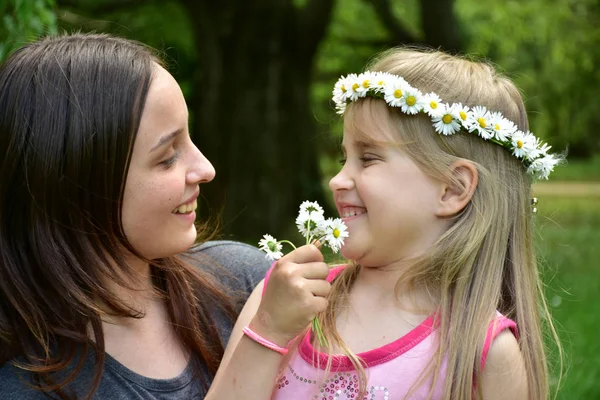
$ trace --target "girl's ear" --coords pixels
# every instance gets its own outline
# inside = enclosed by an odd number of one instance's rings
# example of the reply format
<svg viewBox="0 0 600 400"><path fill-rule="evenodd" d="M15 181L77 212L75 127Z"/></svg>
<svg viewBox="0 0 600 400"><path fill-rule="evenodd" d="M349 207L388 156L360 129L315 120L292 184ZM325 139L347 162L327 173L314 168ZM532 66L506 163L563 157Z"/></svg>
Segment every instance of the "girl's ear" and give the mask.
<svg viewBox="0 0 600 400"><path fill-rule="evenodd" d="M459 159L451 165L451 180L443 186L442 194L439 200L438 208L436 216L441 217L453 217L462 211L470 201L474 193L478 183L478 172L476 167L471 161L464 159Z"/></svg>

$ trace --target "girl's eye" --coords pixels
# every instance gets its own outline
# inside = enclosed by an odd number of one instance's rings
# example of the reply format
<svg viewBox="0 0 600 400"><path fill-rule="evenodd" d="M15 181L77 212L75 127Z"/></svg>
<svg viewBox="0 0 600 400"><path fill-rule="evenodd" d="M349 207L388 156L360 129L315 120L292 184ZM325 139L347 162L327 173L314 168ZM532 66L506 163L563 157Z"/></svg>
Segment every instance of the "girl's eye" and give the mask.
<svg viewBox="0 0 600 400"><path fill-rule="evenodd" d="M370 156L364 156L360 158L360 159L363 164L368 164L370 163L378 160L377 158Z"/></svg>
<svg viewBox="0 0 600 400"><path fill-rule="evenodd" d="M345 165L346 161L346 158L343 158L339 160L340 165L343 165L341 166Z"/></svg>
<svg viewBox="0 0 600 400"><path fill-rule="evenodd" d="M160 164L164 166L165 168L169 168L170 167L175 163L179 156L179 152L176 152L173 156L168 159L165 160L160 162Z"/></svg>

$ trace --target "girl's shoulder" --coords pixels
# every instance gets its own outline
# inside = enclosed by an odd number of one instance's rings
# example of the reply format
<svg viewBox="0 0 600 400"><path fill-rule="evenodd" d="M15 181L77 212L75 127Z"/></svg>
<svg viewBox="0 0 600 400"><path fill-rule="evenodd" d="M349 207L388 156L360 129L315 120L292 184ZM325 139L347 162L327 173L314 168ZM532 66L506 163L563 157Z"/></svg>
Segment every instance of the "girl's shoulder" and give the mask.
<svg viewBox="0 0 600 400"><path fill-rule="evenodd" d="M0 399L7 400L39 400L53 398L47 396L42 393L31 388L29 385L33 384L32 374L26 371L18 369L14 366L12 361L9 361L0 366Z"/></svg>
<svg viewBox="0 0 600 400"><path fill-rule="evenodd" d="M265 257L265 253L253 246L239 242L225 240L209 241L193 247L185 254L185 260L214 275L226 286L235 291L239 291L246 292L248 296L256 286L264 277L271 264Z"/></svg>
<svg viewBox="0 0 600 400"><path fill-rule="evenodd" d="M518 337L518 329L516 323L512 320L503 315L497 311L495 316L490 323L486 335L482 352L481 365L482 370L485 365L492 345L501 334L506 333L512 334L516 340ZM503 339L503 343L508 342Z"/></svg>
<svg viewBox="0 0 600 400"><path fill-rule="evenodd" d="M523 356L518 341L518 334L515 322L503 316L498 316L491 323L487 335L482 358L482 370L485 365L485 371L481 376L483 397L487 399L527 398L527 373Z"/></svg>

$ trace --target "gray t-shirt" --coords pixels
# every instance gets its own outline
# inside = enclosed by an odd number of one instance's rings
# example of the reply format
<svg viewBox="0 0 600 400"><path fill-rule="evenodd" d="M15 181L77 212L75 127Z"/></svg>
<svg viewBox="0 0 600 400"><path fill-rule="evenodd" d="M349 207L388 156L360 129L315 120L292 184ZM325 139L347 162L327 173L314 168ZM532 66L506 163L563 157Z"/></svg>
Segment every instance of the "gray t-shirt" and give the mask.
<svg viewBox="0 0 600 400"><path fill-rule="evenodd" d="M191 363L180 376L170 379L153 379L142 376L130 370L106 353L103 373L99 387L93 399L128 400L148 400L203 399L206 394L199 379L193 376ZM241 293L244 301L265 274L270 265L263 252L249 245L228 241L211 241L195 248L192 253L199 267L213 271L214 262L223 267L228 273L216 274L225 286ZM0 400L38 400L59 397L51 394L46 395L27 386L27 382L31 382L31 375L15 367L9 362L0 367ZM89 353L79 376L67 387L81 395L86 393L94 374L94 355ZM223 343L227 343L234 323L216 311L214 316ZM205 379L209 379L204 367Z"/></svg>

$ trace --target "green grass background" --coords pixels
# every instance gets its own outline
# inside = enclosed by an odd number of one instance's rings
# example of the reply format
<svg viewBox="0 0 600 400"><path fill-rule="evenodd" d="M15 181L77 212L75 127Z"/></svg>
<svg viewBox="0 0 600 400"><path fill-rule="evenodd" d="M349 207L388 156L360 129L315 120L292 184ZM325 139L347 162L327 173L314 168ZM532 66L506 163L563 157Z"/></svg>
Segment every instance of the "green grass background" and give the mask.
<svg viewBox="0 0 600 400"><path fill-rule="evenodd" d="M600 331L600 314L597 310L600 303L600 197L562 197L545 196L539 199L537 222L537 244L543 279L546 285L546 294L559 334L565 352L566 370L557 398L562 399L600 399L600 342L597 335ZM556 383L556 374L552 375L551 382Z"/></svg>

